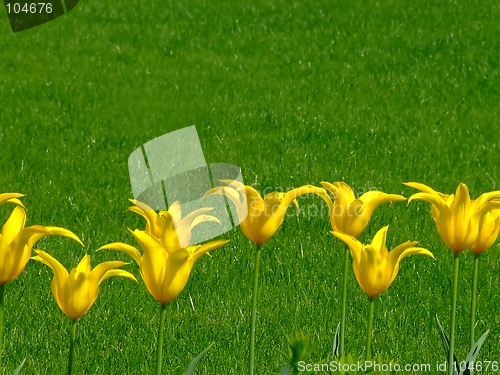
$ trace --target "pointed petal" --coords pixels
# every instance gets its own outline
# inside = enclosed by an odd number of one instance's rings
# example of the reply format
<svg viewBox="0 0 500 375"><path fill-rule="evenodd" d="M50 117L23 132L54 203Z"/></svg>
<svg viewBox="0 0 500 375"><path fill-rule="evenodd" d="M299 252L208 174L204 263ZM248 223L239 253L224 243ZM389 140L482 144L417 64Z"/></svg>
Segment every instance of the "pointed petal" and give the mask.
<svg viewBox="0 0 500 375"><path fill-rule="evenodd" d="M228 198L234 204L239 223L243 222L247 216L248 212L247 211L246 203L240 199L242 194L245 198L245 194L244 190L240 193L235 189L228 186L218 187L211 189L204 194L203 197L210 195L222 195Z"/></svg>
<svg viewBox="0 0 500 375"><path fill-rule="evenodd" d="M399 270L399 264L402 259L408 256L413 255L419 254L428 256L435 259L434 255L428 250L424 248L414 247L414 245L418 242L414 241L409 241L400 245L395 248L389 253L388 260L388 265L392 270L391 283L395 278Z"/></svg>
<svg viewBox="0 0 500 375"><path fill-rule="evenodd" d="M216 217L211 215L199 215L194 219L189 227L190 229L191 230L198 225L204 222L212 222L220 224L220 220Z"/></svg>
<svg viewBox="0 0 500 375"><path fill-rule="evenodd" d="M396 201L403 201L407 199L401 195L393 194L389 194L379 191L369 191L364 193L360 198L364 205L363 209L362 214L367 216L369 221L373 213L377 207L384 203Z"/></svg>
<svg viewBox="0 0 500 375"><path fill-rule="evenodd" d="M410 202L414 200L423 200L431 204L436 207L439 211L443 209L444 207L448 207L447 202L444 198L437 194L425 193L417 193L415 194L414 194L408 198L408 202Z"/></svg>
<svg viewBox="0 0 500 375"><path fill-rule="evenodd" d="M2 229L2 235L7 243L11 243L16 237L19 233L24 227L26 219L26 214L24 208L20 206L16 206L13 211L9 218L4 225Z"/></svg>
<svg viewBox="0 0 500 375"><path fill-rule="evenodd" d="M382 256L384 258L388 251L386 247L386 239L387 233L389 226L384 226L376 233L371 243L371 246L379 250Z"/></svg>
<svg viewBox="0 0 500 375"><path fill-rule="evenodd" d="M210 251L214 250L221 247L229 242L229 240L215 240L217 241L212 241L195 247L197 248L191 251L194 262L196 262L202 255L206 254Z"/></svg>
<svg viewBox="0 0 500 375"><path fill-rule="evenodd" d="M264 243L274 235L281 225L288 207L298 198L304 195L313 193L317 194L324 190L318 187L310 185L306 185L292 190L285 193L274 192L266 195L263 201L265 218L261 218L261 220L255 220L255 218L262 215L262 212L253 212L251 205L249 205L249 215L253 220L260 225L260 239L257 243ZM262 201L259 195L258 198Z"/></svg>
<svg viewBox="0 0 500 375"><path fill-rule="evenodd" d="M1 193L0 196L0 204L2 204L8 202L17 204L21 206L23 206L23 204L16 198L20 198L25 196L24 194L14 193Z"/></svg>
<svg viewBox="0 0 500 375"><path fill-rule="evenodd" d="M134 275L124 270L118 269L111 269L113 270L108 270L102 277L99 283L99 284L103 282L105 280L110 277L114 277L115 276L128 278L137 282L138 282Z"/></svg>
<svg viewBox="0 0 500 375"><path fill-rule="evenodd" d="M148 286L148 289L157 300L162 304L170 302L180 294L184 288L189 278L193 264L193 262L187 249L178 249L172 253L166 261L156 284Z"/></svg>
<svg viewBox="0 0 500 375"><path fill-rule="evenodd" d="M141 267L141 274L148 289L154 296L158 294L158 284L160 281L162 271L167 261L171 256L159 241L144 231L134 230L136 231L131 232L143 250L143 254L140 269ZM178 250L174 249L171 251L174 252Z"/></svg>
<svg viewBox="0 0 500 375"><path fill-rule="evenodd" d="M104 275L109 271L127 264L126 262L120 261L107 261L99 264L90 272L91 276L91 278L95 283L100 284L104 279Z"/></svg>
<svg viewBox="0 0 500 375"><path fill-rule="evenodd" d="M425 193L433 194L436 195L436 194L439 195L440 193L434 190L428 186L424 184L415 182L407 182L402 184L419 190Z"/></svg>
<svg viewBox="0 0 500 375"><path fill-rule="evenodd" d="M28 247L30 252L33 246L36 242L42 238L50 235L51 234L45 227L38 225L34 225L32 226L23 228L16 237L13 242L13 247L20 249L24 247Z"/></svg>
<svg viewBox="0 0 500 375"><path fill-rule="evenodd" d="M53 257L49 254L44 251L40 250L35 250L36 256L31 259L41 262L50 267L53 271L55 276L55 280L59 283L64 283L68 276L69 275L66 269Z"/></svg>
<svg viewBox="0 0 500 375"><path fill-rule="evenodd" d="M91 270L92 270L90 262L90 257L87 253L81 260L75 269L77 274L79 273L90 274Z"/></svg>
<svg viewBox="0 0 500 375"><path fill-rule="evenodd" d="M175 223L169 211L160 211L156 218L156 223L157 233L150 233L153 237L157 238L168 251L180 248L181 247L181 239L184 240L187 234L187 229L181 226L177 228Z"/></svg>
<svg viewBox="0 0 500 375"><path fill-rule="evenodd" d="M155 233L154 228L156 222L156 218L157 214L156 213L151 207L146 204L136 200L130 199L129 200L136 206L129 207L129 210L138 214L142 216L147 222L147 223L153 232L154 233Z"/></svg>
<svg viewBox="0 0 500 375"><path fill-rule="evenodd" d="M181 206L179 201L174 201L170 206L168 209L168 211L170 214L175 224L177 224L181 222L182 218L182 213Z"/></svg>
<svg viewBox="0 0 500 375"><path fill-rule="evenodd" d="M349 248L353 257L353 259L358 265L361 259L361 252L363 248L363 244L361 243L354 237L344 233L336 231L331 231L332 234L339 239L345 243Z"/></svg>
<svg viewBox="0 0 500 375"><path fill-rule="evenodd" d="M496 191L487 192L482 194L475 200L473 202L476 208L478 208L482 206L488 202L496 198L500 198L500 190Z"/></svg>
<svg viewBox="0 0 500 375"><path fill-rule="evenodd" d="M132 257L139 266L141 265L142 257L141 253L134 247L125 243L115 242L116 243L111 243L103 246L98 249L98 251L101 250L115 250L120 251ZM130 229L128 230L132 232Z"/></svg>
<svg viewBox="0 0 500 375"><path fill-rule="evenodd" d="M72 232L66 229L58 227L50 226L46 226L45 228L49 233L50 235L54 235L66 237L74 240L80 244L82 246L84 246L83 242Z"/></svg>

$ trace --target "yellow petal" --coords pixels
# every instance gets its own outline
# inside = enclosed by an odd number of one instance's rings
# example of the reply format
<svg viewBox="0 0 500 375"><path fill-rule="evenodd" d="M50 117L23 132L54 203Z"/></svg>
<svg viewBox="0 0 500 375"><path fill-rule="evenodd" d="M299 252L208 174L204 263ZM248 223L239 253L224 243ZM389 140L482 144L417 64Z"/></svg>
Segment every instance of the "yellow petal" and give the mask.
<svg viewBox="0 0 500 375"><path fill-rule="evenodd" d="M390 266L392 275L391 276L391 283L395 278L399 270L399 264L402 259L408 256L417 254L424 255L428 256L434 259L434 255L427 249L413 246L418 242L414 241L409 241L402 244L393 249L389 254L388 259L388 265Z"/></svg>
<svg viewBox="0 0 500 375"><path fill-rule="evenodd" d="M160 211L156 218L156 223L157 233L150 233L155 237L163 244L168 251L172 251L181 247L180 238L184 239L186 235L185 228L179 227L180 232L178 233L173 219L171 215L168 211Z"/></svg>
<svg viewBox="0 0 500 375"><path fill-rule="evenodd" d="M150 292L153 290L152 295L162 304L168 303L178 296L185 286L189 278L193 263L193 261L188 252L187 249L178 249L171 254L163 265L163 267L155 285L147 285Z"/></svg>
<svg viewBox="0 0 500 375"><path fill-rule="evenodd" d="M4 225L2 229L2 234L7 243L11 243L18 235L20 231L24 228L26 219L26 214L24 208L19 206L16 206L13 211L9 218Z"/></svg>
<svg viewBox="0 0 500 375"><path fill-rule="evenodd" d="M101 250L108 250L110 249L120 251L132 257L139 266L141 265L142 257L141 253L134 247L125 243L115 242L116 243L111 243L103 246L98 249L98 251ZM130 229L128 230L132 232Z"/></svg>
<svg viewBox="0 0 500 375"><path fill-rule="evenodd" d="M348 246L353 257L354 262L358 264L360 263L361 259L361 252L363 248L363 244L359 242L356 238L350 235L337 231L331 231L332 234L336 237L342 241Z"/></svg>
<svg viewBox="0 0 500 375"><path fill-rule="evenodd" d="M215 240L217 241L213 241L194 247L197 249L191 250L193 259L194 263L195 262L203 255L211 251L221 247L229 242L229 240Z"/></svg>
<svg viewBox="0 0 500 375"><path fill-rule="evenodd" d="M162 271L169 256L169 254L159 241L144 231L134 230L136 231L131 232L143 250L143 254L140 269L141 267L141 274L146 285L151 294L157 295L158 285L160 281ZM177 250L173 250L174 253Z"/></svg>
<svg viewBox="0 0 500 375"><path fill-rule="evenodd" d="M84 246L83 242L72 232L66 229L58 227L50 226L46 226L45 229L49 231L50 235L54 235L66 237L74 240L80 244L82 246Z"/></svg>
<svg viewBox="0 0 500 375"><path fill-rule="evenodd" d="M129 201L133 203L136 206L129 207L129 210L138 214L142 216L147 222L148 227L149 227L155 236L155 230L155 226L157 214L156 213L151 207L144 203L137 201L138 200L129 199Z"/></svg>
<svg viewBox="0 0 500 375"><path fill-rule="evenodd" d="M16 198L20 198L25 196L24 194L14 193L1 193L0 196L0 204L7 203L5 202L14 203L20 206L24 207L21 201L20 201Z"/></svg>
<svg viewBox="0 0 500 375"><path fill-rule="evenodd" d="M106 273L114 269L122 266L127 264L126 262L120 261L107 261L99 264L92 270L91 275L92 280L98 284L99 284L103 281L109 276L105 277Z"/></svg>
<svg viewBox="0 0 500 375"><path fill-rule="evenodd" d="M39 250L35 250L37 256L31 258L36 261L39 261L50 267L54 273L54 277L51 286L53 295L60 308L64 311L63 307L61 307L61 303L64 304L64 286L69 276L67 270L54 258L49 254L43 251Z"/></svg>
<svg viewBox="0 0 500 375"><path fill-rule="evenodd" d="M134 275L124 270L116 269L111 269L113 270L108 270L102 277L100 281L101 284L104 280L105 280L110 277L114 277L115 276L128 278L137 282L137 280Z"/></svg>

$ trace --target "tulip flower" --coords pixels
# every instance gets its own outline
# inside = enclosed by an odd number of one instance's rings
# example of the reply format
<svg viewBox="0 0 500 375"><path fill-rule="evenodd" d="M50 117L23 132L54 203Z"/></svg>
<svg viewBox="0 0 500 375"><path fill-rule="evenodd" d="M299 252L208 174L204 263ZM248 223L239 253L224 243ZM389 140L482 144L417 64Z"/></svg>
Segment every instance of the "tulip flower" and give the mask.
<svg viewBox="0 0 500 375"><path fill-rule="evenodd" d="M179 201L174 201L167 211L161 209L158 214L149 206L141 202L130 199L134 206L129 207L129 210L142 216L147 221L145 231L160 241L162 245L168 248L183 248L188 247L191 240L191 232L194 227L204 222L212 222L221 223L218 219L211 215L206 214L213 209L206 207L197 209L191 212L183 218L181 207Z"/></svg>
<svg viewBox="0 0 500 375"><path fill-rule="evenodd" d="M235 180L220 180L227 185L214 188L206 192L204 196L215 194L223 195L230 199L235 206L241 229L247 238L259 246L268 241L277 231L283 222L288 206L293 203L298 208L297 198L307 194L315 193L319 195L325 194L324 189L319 188L311 185L306 185L299 188L293 189L285 193L281 192L274 192L268 193L263 199L260 195L253 187L243 184Z"/></svg>
<svg viewBox="0 0 500 375"><path fill-rule="evenodd" d="M354 237L358 237L364 230L369 222L374 211L379 205L388 202L405 200L406 198L400 195L392 194L388 194L377 190L369 191L356 198L354 193L350 186L343 182L330 183L324 181L320 184L329 191L334 197L333 201L327 193L319 195L327 204L329 208L331 225L333 230L347 234ZM344 256L343 289L340 329L340 355L344 356L345 329L347 296L347 281L349 265L349 249L345 248Z"/></svg>
<svg viewBox="0 0 500 375"><path fill-rule="evenodd" d="M39 250L35 250L37 256L31 258L50 267L54 274L51 286L53 296L59 307L72 321L70 340L70 350L68 364L68 375L72 374L73 355L77 321L88 311L95 301L100 291L99 285L106 279L113 276L119 276L128 278L137 281L133 275L126 271L115 269L128 263L120 261L112 261L104 262L92 269L89 255L85 255L76 268L74 268L69 272L53 257L44 251Z"/></svg>
<svg viewBox="0 0 500 375"><path fill-rule="evenodd" d="M79 238L70 231L59 227L35 225L25 228L26 217L26 213L24 208L18 198L23 196L21 194L9 193L0 194L0 203L10 202L17 205L8 219L3 226L0 236L0 367L1 365L1 356L3 340L3 303L5 286L11 281L18 277L25 267L31 255L32 249L36 242L44 237L52 235L56 235L68 237L83 245Z"/></svg>
<svg viewBox="0 0 500 375"><path fill-rule="evenodd" d="M3 340L3 329L4 309L3 305L4 295L4 285L0 283L0 369L2 362ZM17 198L23 197L23 194L15 193L0 193L0 204L7 203L13 203L18 205L23 206L22 202ZM0 273L1 276L1 270Z"/></svg>
<svg viewBox="0 0 500 375"><path fill-rule="evenodd" d="M51 235L58 235L68 237L78 242L83 246L83 244L77 236L70 231L63 228L37 225L25 227L26 215L25 209L21 206L16 206L11 215L4 225L0 237L0 284L4 285L15 279L24 269L30 257L32 249L35 243L42 238Z"/></svg>
<svg viewBox="0 0 500 375"><path fill-rule="evenodd" d="M494 210L486 212L486 214L481 217L478 223L477 237L469 247L472 252L477 256L478 256L486 250L490 248L495 242L498 236L500 229L500 209L494 209ZM492 203L496 203L494 200Z"/></svg>
<svg viewBox="0 0 500 375"><path fill-rule="evenodd" d="M479 253L485 250L484 246L493 243L498 231L495 227L496 223L496 212L500 207L500 200L494 200L500 196L500 191L494 191L482 194L475 200L471 200L469 194L467 186L461 182L457 188L455 195L451 195L440 193L421 183L411 182L404 184L422 191L411 196L408 201L419 199L431 203L431 213L441 237L448 248L454 252L454 270L452 296L450 345L448 355L448 361L449 375L453 375L454 350L457 294L458 288L459 254L466 249L470 248ZM473 287L471 307L471 347L474 343L475 298L475 290L477 286L477 257L475 257Z"/></svg>
<svg viewBox="0 0 500 375"><path fill-rule="evenodd" d="M330 182L321 182L321 185L329 191L334 197L334 201L327 195L321 196L329 206L331 224L334 231L342 232L357 238L364 230L369 222L374 211L381 204L394 201L402 201L407 199L403 196L395 194L389 194L376 190L369 191L356 198L353 191L346 183L342 182L328 183Z"/></svg>
<svg viewBox="0 0 500 375"><path fill-rule="evenodd" d="M217 218L207 214L213 208L200 208L183 217L179 202L174 202L168 210L162 210L158 213L143 203L131 199L133 205L130 210L143 216L147 222L145 230L129 230L138 243L142 250L142 254L133 246L123 243L117 242L105 245L98 249L114 249L125 253L132 257L139 266L141 276L150 294L161 304L159 332L157 346L157 362L156 375L161 374L163 351L163 335L167 304L179 295L187 283L193 266L201 256L226 244L228 240L218 240L199 245L190 245L191 232L194 227L204 222L220 222Z"/></svg>
<svg viewBox="0 0 500 375"><path fill-rule="evenodd" d="M417 254L425 255L434 258L433 254L429 250L414 246L418 243L415 241L408 241L398 246L389 252L386 246L387 225L378 231L369 245L365 245L361 243L354 237L338 231L333 231L332 234L344 242L350 249L353 259L353 270L359 285L368 296L370 301L367 337L367 358L369 361L372 357L371 346L371 336L373 321L374 299L388 288L398 274L400 261L404 258L410 255Z"/></svg>
<svg viewBox="0 0 500 375"><path fill-rule="evenodd" d="M341 240L349 247L353 260L353 268L355 276L360 286L367 295L371 298L375 298L386 290L394 280L398 273L400 261L409 255L418 254L426 255L435 258L429 250L414 246L418 243L415 241L408 241L398 246L389 252L386 246L387 225L378 231L369 245L365 245L361 243L354 237L341 232L332 231L333 235Z"/></svg>
<svg viewBox="0 0 500 375"><path fill-rule="evenodd" d="M470 336L470 347L473 348L475 344L475 322L477 293L477 284L479 268L479 259L482 253L491 247L497 239L500 229L500 209L496 209L483 215L479 222L478 234L474 242L469 247L474 254L473 277L472 285L471 302Z"/></svg>
<svg viewBox="0 0 500 375"><path fill-rule="evenodd" d="M285 193L281 192L273 192L266 194L264 198L252 187L235 180L220 180L228 186L215 187L204 194L204 197L215 194L223 195L230 199L235 206L241 230L249 240L256 244L256 248L252 295L252 303L251 326L249 349L249 374L253 375L254 371L255 337L256 313L258 281L260 262L261 246L271 238L277 231L283 222L287 209L292 203L298 208L297 198L307 194L314 193L321 196L326 194L323 189L310 185L303 186L299 188L293 189Z"/></svg>
<svg viewBox="0 0 500 375"><path fill-rule="evenodd" d="M478 237L479 229L479 223L486 214L494 209L500 208L500 201L493 200L500 196L500 191L494 191L482 194L478 199L474 200L470 199L469 193L466 185L461 182L457 188L455 195L449 195L438 192L427 186L420 183L410 182L404 184L422 191L414 194L409 198L409 202L416 199L423 200L431 203L431 214L436 223L437 229L443 241L450 250L457 254L468 248L475 242Z"/></svg>
<svg viewBox="0 0 500 375"><path fill-rule="evenodd" d="M226 244L229 240L219 240L206 243L202 245L195 245L182 248L178 246L172 247L165 246L161 241L145 231L137 230L133 230L129 230L140 246L143 252L142 254L133 246L123 243L112 243L99 248L102 249L113 249L126 253L134 259L140 268L141 276L150 294L162 305L166 305L179 295L186 285L193 266L198 259L203 255ZM173 232L172 237L176 236Z"/></svg>

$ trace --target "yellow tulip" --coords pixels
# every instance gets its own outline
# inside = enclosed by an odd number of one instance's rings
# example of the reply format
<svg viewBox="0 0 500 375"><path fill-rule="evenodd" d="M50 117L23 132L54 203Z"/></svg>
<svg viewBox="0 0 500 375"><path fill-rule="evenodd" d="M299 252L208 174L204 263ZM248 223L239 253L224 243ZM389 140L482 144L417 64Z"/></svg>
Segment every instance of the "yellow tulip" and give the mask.
<svg viewBox="0 0 500 375"><path fill-rule="evenodd" d="M494 191L483 194L475 200L471 200L469 194L467 186L461 182L457 188L455 195L449 195L438 192L427 186L420 183L410 182L404 184L422 191L413 195L409 198L409 202L415 199L419 199L431 203L431 214L436 223L437 229L443 241L449 249L457 254L473 245L479 237L479 241L475 244L479 246L484 245L485 240L490 238L495 228L491 229L491 218L484 217L488 212L500 208L500 201L493 200L500 196L500 191ZM486 223L486 227L481 230L482 224Z"/></svg>
<svg viewBox="0 0 500 375"><path fill-rule="evenodd" d="M70 231L60 227L33 225L35 226L25 227L26 215L25 209L21 205L17 205L14 209L9 218L4 225L0 237L0 284L6 284L15 279L24 269L30 257L34 244L39 240L44 237L52 235L56 235L68 237L83 245L80 239ZM14 199L14 204L17 198L11 198L10 202Z"/></svg>
<svg viewBox="0 0 500 375"><path fill-rule="evenodd" d="M200 208L191 212L183 218L181 207L178 201L173 202L167 211L161 209L158 214L149 206L141 202L129 199L135 205L129 208L130 211L137 213L147 220L145 231L157 239L167 248L178 248L187 247L191 240L191 233L193 228L203 222L212 222L221 223L218 219L211 215L206 214L213 209L208 207Z"/></svg>
<svg viewBox="0 0 500 375"><path fill-rule="evenodd" d="M476 254L480 254L492 246L496 240L498 236L500 229L500 209L496 209L489 212L482 216L478 224L479 224L478 234L474 242L469 247L472 252Z"/></svg>
<svg viewBox="0 0 500 375"><path fill-rule="evenodd" d="M106 279L113 276L119 276L128 278L137 281L135 277L127 271L115 269L128 263L120 261L110 261L101 263L92 270L89 254L85 255L76 268L71 269L70 274L54 257L43 251L39 250L35 250L37 256L31 258L50 267L54 273L54 277L51 286L53 296L63 313L73 320L77 320L87 312L95 301L100 291L99 285Z"/></svg>
<svg viewBox="0 0 500 375"><path fill-rule="evenodd" d="M208 191L204 196L215 194L223 195L229 198L235 206L241 229L248 239L258 245L262 245L266 242L274 235L281 225L284 219L288 206L293 203L297 208L298 206L296 199L306 194L315 193L319 195L326 194L323 189L310 185L303 186L289 191L285 193L279 192L273 192L266 194L264 198L252 187L233 180L222 180L220 181L228 185L214 188Z"/></svg>
<svg viewBox="0 0 500 375"><path fill-rule="evenodd" d="M387 202L407 200L402 195L390 194L374 190L366 192L357 199L354 193L350 186L343 182L337 182L333 183L325 182L321 182L321 185L329 191L335 197L333 202L328 194L319 195L329 205L331 225L334 230L340 232L357 237L363 232L369 222L374 211L379 205Z"/></svg>
<svg viewBox="0 0 500 375"><path fill-rule="evenodd" d="M226 244L229 240L218 240L199 245L189 245L192 229L197 225L206 221L219 222L216 218L206 214L212 208L205 208L199 209L182 218L179 205L175 202L168 211L162 211L158 214L142 203L133 201L136 206L129 208L134 212L138 213L147 219L146 231L128 229L142 248L142 255L135 247L119 242L108 244L99 249L112 249L124 252L133 258L139 266L142 279L151 295L163 305L169 303L180 294L187 282L194 264L201 256Z"/></svg>
<svg viewBox="0 0 500 375"><path fill-rule="evenodd" d="M362 244L354 237L338 231L332 231L332 234L344 242L350 249L353 259L353 269L357 280L360 286L367 295L371 298L378 296L386 290L394 280L399 270L399 264L402 259L410 255L417 254L427 255L434 258L433 254L428 250L423 248L415 247L417 241L408 241L398 246L389 252L386 246L386 237L388 225L379 230L373 239L371 244L367 245Z"/></svg>

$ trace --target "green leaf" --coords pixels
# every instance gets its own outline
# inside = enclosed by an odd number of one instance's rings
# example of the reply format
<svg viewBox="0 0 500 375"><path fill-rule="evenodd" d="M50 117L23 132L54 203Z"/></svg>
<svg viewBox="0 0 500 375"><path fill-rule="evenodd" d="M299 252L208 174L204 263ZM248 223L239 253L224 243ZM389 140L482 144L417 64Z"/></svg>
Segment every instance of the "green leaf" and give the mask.
<svg viewBox="0 0 500 375"><path fill-rule="evenodd" d="M340 327L341 323L339 323L336 329L336 332L334 338L333 346L333 350L332 352L334 357L338 358L340 354L339 352L340 348Z"/></svg>
<svg viewBox="0 0 500 375"><path fill-rule="evenodd" d="M291 371L292 368L290 364L286 364L282 369L280 373L280 375L289 375Z"/></svg>
<svg viewBox="0 0 500 375"><path fill-rule="evenodd" d="M25 358L21 363L15 370L12 375L19 375L24 364L26 360Z"/></svg>
<svg viewBox="0 0 500 375"><path fill-rule="evenodd" d="M488 329L477 341L469 353L465 361L466 363L466 367L462 372L461 370L460 375L467 375L473 373L472 368L474 362L479 353L480 350L486 338L489 333Z"/></svg>
<svg viewBox="0 0 500 375"><path fill-rule="evenodd" d="M213 341L209 346L202 351L198 356L194 358L192 362L190 363L186 371L183 375L192 375L197 365L202 358L206 353L214 344Z"/></svg>
<svg viewBox="0 0 500 375"><path fill-rule="evenodd" d="M442 343L444 350L446 354L446 358L448 358L450 347L450 343L448 338L442 326L439 321L437 314L436 315L436 320L439 330L442 341ZM454 363L457 369L458 367L459 366L457 358L454 353ZM455 369L453 373L457 375L457 371Z"/></svg>

